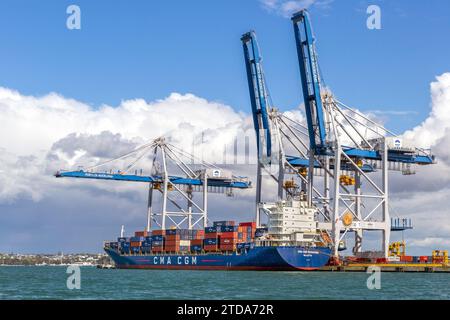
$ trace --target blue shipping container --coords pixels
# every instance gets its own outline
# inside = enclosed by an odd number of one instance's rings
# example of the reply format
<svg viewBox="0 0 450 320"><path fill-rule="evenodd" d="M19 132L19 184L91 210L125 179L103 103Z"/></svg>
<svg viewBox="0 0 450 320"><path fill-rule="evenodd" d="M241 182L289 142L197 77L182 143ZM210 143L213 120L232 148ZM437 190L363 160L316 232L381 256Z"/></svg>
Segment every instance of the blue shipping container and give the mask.
<svg viewBox="0 0 450 320"><path fill-rule="evenodd" d="M145 241L145 237L131 237L130 240L132 242L140 242Z"/></svg>
<svg viewBox="0 0 450 320"><path fill-rule="evenodd" d="M235 224L235 222L233 221L215 221L214 223L213 221L213 226L217 227L220 226L234 226Z"/></svg>
<svg viewBox="0 0 450 320"><path fill-rule="evenodd" d="M162 241L153 241L152 243L152 247L164 246L163 245L164 242Z"/></svg>
<svg viewBox="0 0 450 320"><path fill-rule="evenodd" d="M120 245L122 248L129 248L130 246L130 242L121 242Z"/></svg>
<svg viewBox="0 0 450 320"><path fill-rule="evenodd" d="M218 243L218 239L213 238L211 239L204 239L203 243L205 244L203 245L217 245Z"/></svg>
<svg viewBox="0 0 450 320"><path fill-rule="evenodd" d="M192 245L191 247L191 251L193 251L197 252L202 251L202 246L200 245Z"/></svg>
<svg viewBox="0 0 450 320"><path fill-rule="evenodd" d="M214 227L206 227L205 229L205 233L213 233L218 232L218 229L215 225Z"/></svg>
<svg viewBox="0 0 450 320"><path fill-rule="evenodd" d="M164 240L164 236L160 235L152 235L151 238L152 241L162 241Z"/></svg>
<svg viewBox="0 0 450 320"><path fill-rule="evenodd" d="M223 225L225 226L220 226L220 231L223 232L237 232L238 228L237 226L233 226Z"/></svg>
<svg viewBox="0 0 450 320"><path fill-rule="evenodd" d="M140 249L139 247L132 247L131 249L133 253L139 253Z"/></svg>

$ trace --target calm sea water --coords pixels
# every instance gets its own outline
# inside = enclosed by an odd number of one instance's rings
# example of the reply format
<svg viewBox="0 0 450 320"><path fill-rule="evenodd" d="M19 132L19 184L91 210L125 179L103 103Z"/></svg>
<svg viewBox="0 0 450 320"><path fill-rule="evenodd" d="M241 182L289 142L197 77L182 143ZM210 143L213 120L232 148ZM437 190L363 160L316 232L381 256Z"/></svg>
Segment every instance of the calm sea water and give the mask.
<svg viewBox="0 0 450 320"><path fill-rule="evenodd" d="M67 279L66 267L0 267L0 299L450 299L450 274L414 273L381 273L381 290L369 290L366 285L368 275L364 273L298 272L259 272L185 271L133 270L105 270L88 267L81 267L81 290L69 290L66 285Z"/></svg>

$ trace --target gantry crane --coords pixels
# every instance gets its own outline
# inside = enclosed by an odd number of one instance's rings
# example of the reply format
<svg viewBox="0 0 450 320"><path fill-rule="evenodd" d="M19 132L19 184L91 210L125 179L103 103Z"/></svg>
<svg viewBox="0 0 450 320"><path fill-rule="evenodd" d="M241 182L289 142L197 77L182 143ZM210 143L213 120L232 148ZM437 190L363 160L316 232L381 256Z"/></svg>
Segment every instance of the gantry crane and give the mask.
<svg viewBox="0 0 450 320"><path fill-rule="evenodd" d="M220 193L232 196L232 190L251 188L251 183L246 177L234 176L230 171L221 169L215 165L199 159L167 141L165 137L160 137L121 156L89 167L84 170L70 171L60 171L55 174L56 177L125 181L146 183L149 187L148 195L147 218L146 230L150 231L153 225L163 229L167 229L168 223L177 228L205 228L208 223L208 193ZM151 162L150 171L147 175L140 171L134 169L139 162L148 160L149 155ZM155 212L153 205L153 190L161 192L161 210ZM201 201L195 201L193 195L196 191L202 194Z"/></svg>
<svg viewBox="0 0 450 320"><path fill-rule="evenodd" d="M391 224L388 197L388 170L400 171L404 174L413 174L412 165L427 165L435 163L434 157L429 150L419 149L358 111L337 100L323 85L316 52L312 29L307 11L303 10L292 16L301 77L301 84L305 106L306 126L274 110L268 109L268 104L258 104L252 92L263 92L267 95L267 88L264 81L259 50L248 50L257 46L254 31L242 36L255 127L271 129L270 134L276 137L276 145L280 151L280 173L277 180L279 193L284 189L289 197L289 191L286 185L291 186L296 184L284 180L285 172L295 173L301 184L301 191L305 191L308 202L318 207L319 217L318 227L330 233L334 249L334 256L338 255L339 246L348 232L355 232L355 240L354 253L360 253L364 229L382 231L382 254L387 257L391 229L396 231L411 228L410 220L402 224ZM259 114L268 114L269 123L260 127ZM266 107L266 111L262 112L253 106ZM288 148L296 155L285 155ZM262 136L257 132L258 147Z"/></svg>

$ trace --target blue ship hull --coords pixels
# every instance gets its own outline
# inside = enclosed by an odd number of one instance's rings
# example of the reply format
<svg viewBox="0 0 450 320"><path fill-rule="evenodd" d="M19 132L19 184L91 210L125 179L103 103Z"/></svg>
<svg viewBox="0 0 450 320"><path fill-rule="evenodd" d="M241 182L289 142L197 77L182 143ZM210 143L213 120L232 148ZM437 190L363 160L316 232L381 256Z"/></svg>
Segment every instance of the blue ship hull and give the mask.
<svg viewBox="0 0 450 320"><path fill-rule="evenodd" d="M220 254L213 253L199 254L157 254L135 255L123 255L112 249L105 249L106 253L110 256L115 263L116 267L120 269L181 269L214 270L278 270L282 271L303 270L315 270L320 268L327 264L331 254L331 249L324 247L319 247L309 248L296 246L288 247L255 247L244 253Z"/></svg>

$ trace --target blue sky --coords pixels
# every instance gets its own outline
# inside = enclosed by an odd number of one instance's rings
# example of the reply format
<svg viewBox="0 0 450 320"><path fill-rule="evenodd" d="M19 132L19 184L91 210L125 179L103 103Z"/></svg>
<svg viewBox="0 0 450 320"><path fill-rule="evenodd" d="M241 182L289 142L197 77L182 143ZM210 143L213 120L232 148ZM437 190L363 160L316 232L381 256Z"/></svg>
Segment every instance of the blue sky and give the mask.
<svg viewBox="0 0 450 320"><path fill-rule="evenodd" d="M36 252L77 251L100 252L103 239L113 239L124 223L129 232L142 228L145 218L146 189L139 185L56 180L51 174L74 159L62 157L55 145L63 145L71 152L82 143L67 138L73 133L85 134L91 149L97 149L93 138L105 131L128 146L133 137L149 139L168 131L184 136L200 128L219 138L221 133L239 133L248 118L234 111L251 112L240 36L251 29L256 30L263 56L266 76L274 104L281 110L292 110L303 102L292 23L278 10L269 10L262 2L271 0L114 1L98 0L46 1L0 0L0 180L0 251ZM393 198L392 204L400 214L412 216L417 222L416 243L423 242L416 252L450 240L448 197L450 193L450 153L445 138L450 130L450 43L448 36L450 29L450 2L443 0L422 1L298 0L297 4L315 2L310 8L321 68L326 83L341 101L366 112L375 112L393 130L400 133L416 126L428 118L428 123L417 130L414 136L430 141L440 154L440 164L431 169L420 168L417 176L392 180ZM235 201L211 199L211 218L223 218L225 213L238 220L252 219L254 194L238 195ZM368 4L379 4L382 15L382 30L369 30L366 26ZM81 30L68 30L66 9L71 3L81 7ZM114 155L118 146L112 139L99 146ZM430 85L439 75L443 75L430 93ZM430 116L431 93L436 99ZM426 212L442 223L436 223L422 212ZM143 97L147 102L131 101ZM48 95L52 91L64 96ZM114 108L101 108L104 103ZM434 198L426 196L433 191Z"/></svg>
<svg viewBox="0 0 450 320"><path fill-rule="evenodd" d="M0 5L0 85L18 90L24 94L41 95L53 91L98 107L104 103L115 106L125 99L142 98L149 100L164 98L172 92L193 93L211 100L220 101L249 113L249 102L239 35L251 29L256 29L264 58L266 74L274 102L282 111L299 105L302 100L292 28L289 19L265 9L259 0L195 1L9 1L1 0ZM450 41L442 41L448 37L450 22L447 15L450 9L448 1L431 0L424 5L422 1L343 1L335 0L326 7L312 6L310 10L316 35L321 67L326 82L341 100L364 110L384 110L406 112L403 116L395 115L388 125L399 132L423 121L429 110L429 82L449 68ZM78 4L82 12L82 30L66 30L66 9L69 4ZM382 11L382 30L367 30L366 24L368 4L378 4Z"/></svg>

